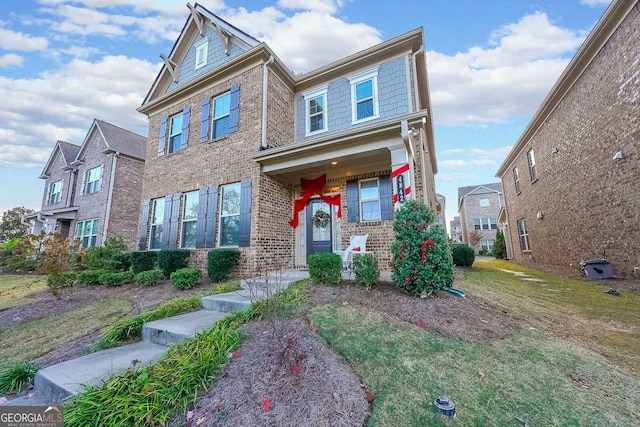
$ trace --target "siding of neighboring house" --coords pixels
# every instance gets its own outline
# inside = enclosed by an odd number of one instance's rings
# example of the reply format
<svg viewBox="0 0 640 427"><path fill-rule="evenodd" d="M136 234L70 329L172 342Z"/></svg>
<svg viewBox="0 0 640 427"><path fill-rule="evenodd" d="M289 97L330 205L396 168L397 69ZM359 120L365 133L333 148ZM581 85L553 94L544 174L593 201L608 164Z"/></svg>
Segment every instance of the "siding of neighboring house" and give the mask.
<svg viewBox="0 0 640 427"><path fill-rule="evenodd" d="M329 82L327 92L327 103L328 117L327 134L359 126L365 126L377 120L381 120L405 114L409 111L407 72L406 67L407 62L403 56L379 64L378 71L378 86L379 118L352 125L352 109L351 86L348 76ZM306 121L306 107L303 94L299 93L296 97L296 137L298 141L305 139Z"/></svg>
<svg viewBox="0 0 640 427"><path fill-rule="evenodd" d="M640 263L640 148L640 2L636 4L556 107L522 148L513 161L507 164L502 178L507 206L510 241L513 251L513 260L522 264L577 273L578 264L585 259L603 258L606 246L606 254L617 276L629 276ZM527 221L531 251L521 251L516 222L522 218ZM526 154L529 149L534 149L538 179L532 182L529 176ZM520 193L516 194L512 169L517 166L520 174ZM625 159L614 161L613 156L620 149ZM536 218L539 211L543 214L543 219Z"/></svg>

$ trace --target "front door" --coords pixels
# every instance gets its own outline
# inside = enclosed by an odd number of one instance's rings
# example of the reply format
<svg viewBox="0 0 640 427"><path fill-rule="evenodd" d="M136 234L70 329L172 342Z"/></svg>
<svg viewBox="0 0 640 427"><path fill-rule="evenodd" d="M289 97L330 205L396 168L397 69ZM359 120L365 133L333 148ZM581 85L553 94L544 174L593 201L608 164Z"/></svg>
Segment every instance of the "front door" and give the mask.
<svg viewBox="0 0 640 427"><path fill-rule="evenodd" d="M331 215L331 206L319 199L312 199L307 205L306 211L307 235L307 256L320 252L332 252L332 242L331 238L332 234L332 223L330 220L323 228L316 225L313 220L315 214L320 210Z"/></svg>

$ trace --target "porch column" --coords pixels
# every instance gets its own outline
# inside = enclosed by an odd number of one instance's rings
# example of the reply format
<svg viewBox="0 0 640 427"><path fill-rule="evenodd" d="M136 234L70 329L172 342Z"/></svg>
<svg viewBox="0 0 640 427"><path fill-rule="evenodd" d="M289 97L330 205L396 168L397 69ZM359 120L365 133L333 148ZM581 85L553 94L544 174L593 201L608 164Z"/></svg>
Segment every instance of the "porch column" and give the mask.
<svg viewBox="0 0 640 427"><path fill-rule="evenodd" d="M392 185L393 195L394 211L398 210L406 200L414 199L415 190L413 185L414 183L414 173L413 162L409 161L409 157L406 149L402 146L389 148L391 156Z"/></svg>

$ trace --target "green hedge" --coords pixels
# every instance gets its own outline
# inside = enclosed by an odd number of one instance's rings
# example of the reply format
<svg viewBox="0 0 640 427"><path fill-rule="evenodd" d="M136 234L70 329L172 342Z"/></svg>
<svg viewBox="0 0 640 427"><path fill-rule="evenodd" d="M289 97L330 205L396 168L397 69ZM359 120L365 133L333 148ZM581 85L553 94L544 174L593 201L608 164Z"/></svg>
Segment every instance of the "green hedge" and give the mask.
<svg viewBox="0 0 640 427"><path fill-rule="evenodd" d="M134 273L127 271L125 272L105 272L99 275L98 280L100 284L110 287L116 287L121 286L125 284L133 282L135 278Z"/></svg>
<svg viewBox="0 0 640 427"><path fill-rule="evenodd" d="M158 252L154 251L141 251L139 252L134 252L130 253L130 261L132 270L135 275L143 271L151 270L155 268L157 263Z"/></svg>
<svg viewBox="0 0 640 427"><path fill-rule="evenodd" d="M317 283L325 285L334 285L339 283L341 279L343 266L341 257L337 254L333 253L317 253L309 256L308 259L308 265L310 277Z"/></svg>
<svg viewBox="0 0 640 427"><path fill-rule="evenodd" d="M474 249L464 244L459 244L455 245L452 245L452 253L453 261L456 266L471 266L475 259L475 254Z"/></svg>
<svg viewBox="0 0 640 427"><path fill-rule="evenodd" d="M179 290L184 290L191 289L199 282L202 277L202 273L200 269L196 268L190 268L186 267L188 268L183 268L171 273L170 279L175 288Z"/></svg>
<svg viewBox="0 0 640 427"><path fill-rule="evenodd" d="M238 266L240 257L240 251L235 249L216 249L208 252L207 272L209 277L212 282L219 282L228 278L233 270Z"/></svg>
<svg viewBox="0 0 640 427"><path fill-rule="evenodd" d="M190 255L190 250L184 249L179 249L177 250L163 250L157 253L157 258L158 266L164 273L165 277L170 277L172 273L180 269L188 267L188 263Z"/></svg>
<svg viewBox="0 0 640 427"><path fill-rule="evenodd" d="M162 270L158 269L154 269L152 270L142 271L135 276L135 280L138 285L147 286L153 286L157 285L161 283L165 280L165 276Z"/></svg>
<svg viewBox="0 0 640 427"><path fill-rule="evenodd" d="M104 273L109 273L105 270L98 269L94 270L85 270L78 273L77 276L76 283L87 286L96 285L100 285L99 277Z"/></svg>
<svg viewBox="0 0 640 427"><path fill-rule="evenodd" d="M377 260L372 254L353 254L353 262L355 277L355 285L364 286L369 289L374 285L378 283L380 278L380 273Z"/></svg>

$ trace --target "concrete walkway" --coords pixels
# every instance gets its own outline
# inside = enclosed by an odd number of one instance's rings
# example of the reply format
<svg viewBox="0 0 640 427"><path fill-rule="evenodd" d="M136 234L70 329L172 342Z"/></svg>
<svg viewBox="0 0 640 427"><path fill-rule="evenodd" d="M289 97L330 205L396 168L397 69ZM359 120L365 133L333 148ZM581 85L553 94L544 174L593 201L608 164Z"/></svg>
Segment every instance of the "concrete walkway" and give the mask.
<svg viewBox="0 0 640 427"><path fill-rule="evenodd" d="M84 385L100 385L111 376L119 374L130 367L151 364L161 358L172 343L178 342L210 328L219 320L231 313L249 308L253 302L288 286L292 283L310 277L307 271L288 270L278 275L271 274L267 278L242 280L243 289L239 291L205 297L202 300L203 310L192 312L143 324L142 342L114 348L94 353L41 369L36 374L32 398L22 397L4 403L5 406L32 405L56 405L61 403L64 398L82 391Z"/></svg>

